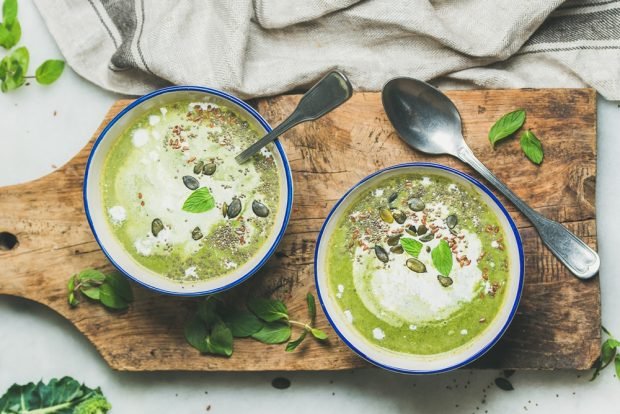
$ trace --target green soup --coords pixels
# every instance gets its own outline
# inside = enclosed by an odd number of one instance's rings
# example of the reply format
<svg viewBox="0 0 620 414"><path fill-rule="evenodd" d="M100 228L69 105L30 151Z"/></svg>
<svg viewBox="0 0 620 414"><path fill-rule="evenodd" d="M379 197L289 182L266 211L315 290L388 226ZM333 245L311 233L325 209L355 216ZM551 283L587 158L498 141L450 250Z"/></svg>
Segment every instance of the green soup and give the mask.
<svg viewBox="0 0 620 414"><path fill-rule="evenodd" d="M104 206L108 222L115 236L134 259L148 269L179 282L189 282L223 276L242 266L254 256L272 232L279 205L280 183L273 154L274 147L270 145L241 166L234 159L235 155L261 136L247 120L230 108L213 103L184 101L154 108L136 121L114 142L105 161L101 183ZM187 206L189 196L200 203Z"/></svg>
<svg viewBox="0 0 620 414"><path fill-rule="evenodd" d="M495 318L502 305L509 276L509 259L504 242L504 232L494 212L485 204L472 186L454 182L443 176L428 174L404 174L384 179L358 196L343 214L328 242L327 265L329 292L343 313L344 318L370 343L389 350L418 355L433 355L453 350L471 341L483 332Z"/></svg>

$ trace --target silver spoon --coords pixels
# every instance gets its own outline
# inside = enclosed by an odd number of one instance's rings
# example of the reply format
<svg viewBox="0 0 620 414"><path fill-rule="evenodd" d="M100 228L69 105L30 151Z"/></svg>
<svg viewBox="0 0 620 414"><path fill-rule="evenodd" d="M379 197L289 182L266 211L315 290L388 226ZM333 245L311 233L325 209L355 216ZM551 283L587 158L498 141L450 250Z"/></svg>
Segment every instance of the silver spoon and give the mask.
<svg viewBox="0 0 620 414"><path fill-rule="evenodd" d="M349 99L352 95L352 87L348 79L343 73L336 71L331 71L314 85L304 94L293 113L279 125L270 132L235 157L236 161L240 164L245 162L262 148L274 140L280 135L298 124L303 122L317 119L331 111Z"/></svg>
<svg viewBox="0 0 620 414"><path fill-rule="evenodd" d="M403 141L413 148L429 154L446 154L454 156L472 167L509 199L533 224L544 243L557 258L578 278L587 279L593 276L598 272L600 261L598 254L576 236L559 223L549 219L536 212L517 196L479 161L465 142L462 133L460 114L450 99L439 90L426 82L409 78L395 78L386 83L382 92L383 105L388 118Z"/></svg>

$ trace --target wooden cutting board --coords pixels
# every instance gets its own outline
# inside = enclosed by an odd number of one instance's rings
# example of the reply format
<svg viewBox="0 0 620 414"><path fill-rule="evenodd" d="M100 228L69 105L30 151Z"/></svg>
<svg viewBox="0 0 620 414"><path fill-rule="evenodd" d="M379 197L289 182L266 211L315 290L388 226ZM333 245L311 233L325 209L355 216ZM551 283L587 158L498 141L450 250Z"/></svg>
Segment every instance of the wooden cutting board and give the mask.
<svg viewBox="0 0 620 414"><path fill-rule="evenodd" d="M29 183L0 188L0 235L0 294L15 295L42 303L64 316L91 341L113 369L130 371L183 370L257 371L262 370L334 370L367 366L338 339L321 313L317 324L331 334L328 346L309 340L295 353L286 353L283 346L267 346L252 340L236 340L233 357L203 356L184 342L183 323L196 306L196 300L163 296L134 285L136 301L126 313L110 313L99 305L86 302L72 310L66 303L66 283L69 276L85 268L112 269L90 232L83 210L81 185L86 161L94 138L70 162L48 176ZM596 96L594 90L584 89L448 91L463 116L465 138L480 159L530 205L545 215L561 222L596 249L595 196L596 164ZM283 136L283 143L293 171L295 188L293 215L281 245L262 271L231 293L241 301L246 294L271 295L285 300L293 316L305 317L305 293L314 291L312 263L317 233L330 208L349 187L374 170L398 163L415 160L432 160L472 173L461 163L448 157L429 157L413 151L401 142L384 115L379 93L356 93L350 101L318 122L302 124ZM501 197L517 224L524 242L525 260L525 288L517 316L504 338L475 366L498 368L531 369L589 369L600 353L600 294L598 277L586 282L575 279L545 248L529 222ZM495 118L518 107L527 109L527 124L542 140L545 150L545 161L539 168L523 158L517 139L509 139L492 150L486 136ZM291 95L257 101L257 108L273 126L293 110L301 96ZM115 102L94 137L130 100ZM11 248L11 234L16 236L18 244Z"/></svg>

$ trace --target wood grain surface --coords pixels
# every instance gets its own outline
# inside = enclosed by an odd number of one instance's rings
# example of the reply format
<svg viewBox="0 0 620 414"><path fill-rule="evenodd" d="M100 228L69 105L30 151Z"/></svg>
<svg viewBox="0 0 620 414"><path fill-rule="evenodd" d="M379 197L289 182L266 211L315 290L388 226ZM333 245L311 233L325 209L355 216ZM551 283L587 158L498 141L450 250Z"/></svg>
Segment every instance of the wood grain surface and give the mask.
<svg viewBox="0 0 620 414"><path fill-rule="evenodd" d="M162 296L135 285L136 301L126 313L110 313L97 304L85 303L72 310L66 303L66 283L69 276L85 268L112 269L90 232L83 209L81 188L85 164L94 139L67 164L51 174L30 183L0 188L0 294L14 295L40 302L64 316L91 341L113 369L135 371L180 370L258 371L263 370L333 370L368 366L339 341L321 313L317 324L331 335L326 346L309 339L295 353L286 353L282 346L267 346L252 340L236 340L233 357L201 356L183 338L183 322L193 312L197 300ZM463 116L465 138L479 158L515 192L538 211L561 222L596 249L595 196L596 164L596 94L590 89L448 91ZM445 157L431 157L417 153L402 143L384 115L379 93L356 93L350 101L322 119L296 127L281 138L293 171L295 188L293 212L287 233L275 254L258 274L229 294L240 302L248 295L270 295L285 300L293 316L305 318L305 293L314 291L312 263L318 229L332 206L349 187L371 172L390 165L413 160L432 160L471 173L461 162ZM475 363L475 367L527 369L589 369L600 353L600 294L598 277L586 282L575 279L544 247L530 223L500 196L517 224L525 245L525 288L519 310L507 333L491 352ZM528 112L526 124L544 142L545 162L538 168L523 157L517 139L509 139L492 150L487 139L487 131L497 117L520 106ZM301 96L291 95L257 101L258 110L274 126L292 111ZM106 123L131 101L118 101L110 110L94 138ZM11 248L10 234L17 236L18 244Z"/></svg>

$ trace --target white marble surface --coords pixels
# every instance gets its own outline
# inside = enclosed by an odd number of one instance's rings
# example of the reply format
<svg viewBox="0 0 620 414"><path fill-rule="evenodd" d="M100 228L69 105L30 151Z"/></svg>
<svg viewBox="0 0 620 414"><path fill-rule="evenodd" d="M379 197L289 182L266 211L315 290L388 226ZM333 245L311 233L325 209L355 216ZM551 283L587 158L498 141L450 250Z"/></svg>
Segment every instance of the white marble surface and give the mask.
<svg viewBox="0 0 620 414"><path fill-rule="evenodd" d="M504 392L493 386L484 390L499 373L494 371L462 371L431 377L407 377L370 369L333 373L303 373L283 374L293 382L288 390L276 390L269 384L278 373L231 374L209 373L119 373L108 368L90 343L65 320L44 307L19 299L1 296L0 301L0 393L13 383L70 375L92 386L100 385L113 405L113 413L189 413L212 412L283 412L310 413L314 412L467 413L513 413L522 412L545 413L620 412L620 383L610 367L594 382L588 382L589 373L564 372L517 372L511 379L516 391ZM67 70L58 83L49 87L31 85L13 93L0 96L0 186L27 181L48 173L71 158L87 141L110 105L117 96L100 90ZM616 102L599 100L599 173L597 185L597 206L603 300L603 319L606 326L620 337L620 279L614 269L613 261L620 242L620 192L617 187L617 179L620 175L620 105ZM59 58L60 54L31 1L20 1L24 37L22 43L29 47L35 65L47 58Z"/></svg>

